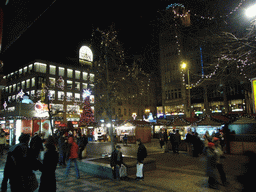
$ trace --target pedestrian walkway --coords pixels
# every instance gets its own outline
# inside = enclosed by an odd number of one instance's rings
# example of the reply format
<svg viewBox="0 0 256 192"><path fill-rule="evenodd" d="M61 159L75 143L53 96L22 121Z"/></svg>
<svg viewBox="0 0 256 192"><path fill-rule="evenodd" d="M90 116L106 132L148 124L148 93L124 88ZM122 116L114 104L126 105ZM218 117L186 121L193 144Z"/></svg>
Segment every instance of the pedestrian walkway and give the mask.
<svg viewBox="0 0 256 192"><path fill-rule="evenodd" d="M208 178L207 178L205 173L206 165L206 160L204 155L196 158L188 156L185 152L180 152L180 155L171 153L173 152L164 153L164 151L157 149L158 146L147 147L152 148L156 148L158 153L149 155L149 157L156 159L157 169L155 170L145 172L144 177L144 181L135 181L135 175L133 175L129 178L127 180L121 181L112 180L107 178L101 178L81 172L80 175L80 179L76 179L75 171L72 166L68 179L64 179L65 168L57 167L56 173L57 185L57 192L112 192L159 192L163 191L176 192L196 192L200 191L204 192L227 191L237 192L241 191L241 185L236 180L236 175L240 174L242 163L246 162L244 156L230 155L226 155L224 162L224 169L227 175L227 179L231 184L227 187L220 185L218 190L209 189L207 183ZM5 163L6 155L0 158L0 181L2 181L3 175L3 170ZM39 182L41 174L41 171L35 171L36 175ZM10 188L8 188L8 192L10 192Z"/></svg>

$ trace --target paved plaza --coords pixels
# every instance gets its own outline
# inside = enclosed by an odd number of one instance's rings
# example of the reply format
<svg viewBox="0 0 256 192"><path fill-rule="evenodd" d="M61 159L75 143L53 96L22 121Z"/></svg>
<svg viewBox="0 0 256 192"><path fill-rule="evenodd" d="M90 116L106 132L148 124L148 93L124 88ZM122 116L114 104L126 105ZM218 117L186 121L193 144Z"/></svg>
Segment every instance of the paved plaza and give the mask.
<svg viewBox="0 0 256 192"><path fill-rule="evenodd" d="M152 142L151 144L145 144L148 149L149 157L157 159L156 160L157 169L155 170L145 172L144 181L135 181L135 174L124 180L118 181L105 178L101 178L81 172L81 179L76 179L74 168L72 166L69 178L64 179L65 168L58 167L56 171L57 183L57 192L106 192L110 191L125 192L148 192L168 191L172 192L201 191L207 192L222 191L230 191L235 192L241 191L241 185L236 180L236 176L242 173L241 172L242 164L246 162L246 158L244 156L232 155L225 155L224 164L224 168L227 175L227 179L230 183L229 187L225 187L220 184L218 190L209 189L207 183L208 178L207 178L205 173L206 165L206 160L204 155L196 158L188 156L186 152L182 152L178 155L171 152L164 153L164 149L160 149L157 143ZM5 164L6 154L0 158L0 179L2 181L4 164ZM103 146L108 146L108 144L89 143L88 147L92 147L99 148L100 145L105 150ZM123 147L123 151L132 151L138 147L131 145L130 149ZM35 171L39 182L40 180L41 171ZM129 153L124 152L125 155L133 155ZM91 156L95 156L97 154L91 154ZM8 187L8 192L11 190ZM87 156L90 156L89 152Z"/></svg>

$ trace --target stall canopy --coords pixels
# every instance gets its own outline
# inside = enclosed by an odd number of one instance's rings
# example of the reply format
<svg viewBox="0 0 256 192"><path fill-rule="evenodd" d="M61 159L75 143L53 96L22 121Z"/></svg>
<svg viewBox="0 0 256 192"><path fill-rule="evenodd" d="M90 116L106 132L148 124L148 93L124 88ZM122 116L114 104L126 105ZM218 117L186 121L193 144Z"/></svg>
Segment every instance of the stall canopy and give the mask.
<svg viewBox="0 0 256 192"><path fill-rule="evenodd" d="M254 118L242 117L241 118L235 121L231 124L230 123L228 127L230 130L230 132L232 132L236 134L256 134L256 120Z"/></svg>
<svg viewBox="0 0 256 192"><path fill-rule="evenodd" d="M212 120L209 116L208 116L204 118L200 121L196 123L198 127L199 126L210 126L215 127L222 126L222 123Z"/></svg>
<svg viewBox="0 0 256 192"><path fill-rule="evenodd" d="M231 120L227 117L222 115L213 115L212 118L218 120L216 121L220 121L224 123L229 123L230 121Z"/></svg>
<svg viewBox="0 0 256 192"><path fill-rule="evenodd" d="M171 126L189 126L190 124L191 123L182 118L178 118L174 119L174 120L171 124Z"/></svg>

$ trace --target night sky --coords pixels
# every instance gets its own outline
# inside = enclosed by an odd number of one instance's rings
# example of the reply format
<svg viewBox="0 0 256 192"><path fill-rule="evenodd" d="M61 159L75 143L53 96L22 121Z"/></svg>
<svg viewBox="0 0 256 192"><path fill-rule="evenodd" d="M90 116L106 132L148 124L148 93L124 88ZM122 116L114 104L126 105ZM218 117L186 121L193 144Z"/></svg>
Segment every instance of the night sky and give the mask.
<svg viewBox="0 0 256 192"><path fill-rule="evenodd" d="M228 12L234 8L242 0L227 1L213 0L177 1L173 0L139 1L84 1L42 0L9 0L9 4L4 7L5 14L2 52L0 55L5 64L5 74L14 69L8 66L14 65L18 67L36 58L41 59L57 61L61 58L69 57L74 58L78 58L78 51L82 44L90 45L92 30L98 28L105 30L114 22L118 40L122 43L127 58L131 58L135 55L140 54L144 54L150 47L154 47L158 43L157 24L161 16L159 12L165 9L169 5L173 3L182 3L197 14L216 15L223 11ZM242 18L237 17L237 22Z"/></svg>

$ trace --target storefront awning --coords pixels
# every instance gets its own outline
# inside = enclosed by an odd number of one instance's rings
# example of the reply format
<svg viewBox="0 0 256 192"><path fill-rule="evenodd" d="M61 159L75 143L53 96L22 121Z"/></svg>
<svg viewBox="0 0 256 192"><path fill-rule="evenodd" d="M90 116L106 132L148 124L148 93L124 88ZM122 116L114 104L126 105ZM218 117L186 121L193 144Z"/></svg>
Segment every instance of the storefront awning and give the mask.
<svg viewBox="0 0 256 192"><path fill-rule="evenodd" d="M233 122L231 125L234 124L256 124L256 120L251 118L245 117L241 117L241 118Z"/></svg>

